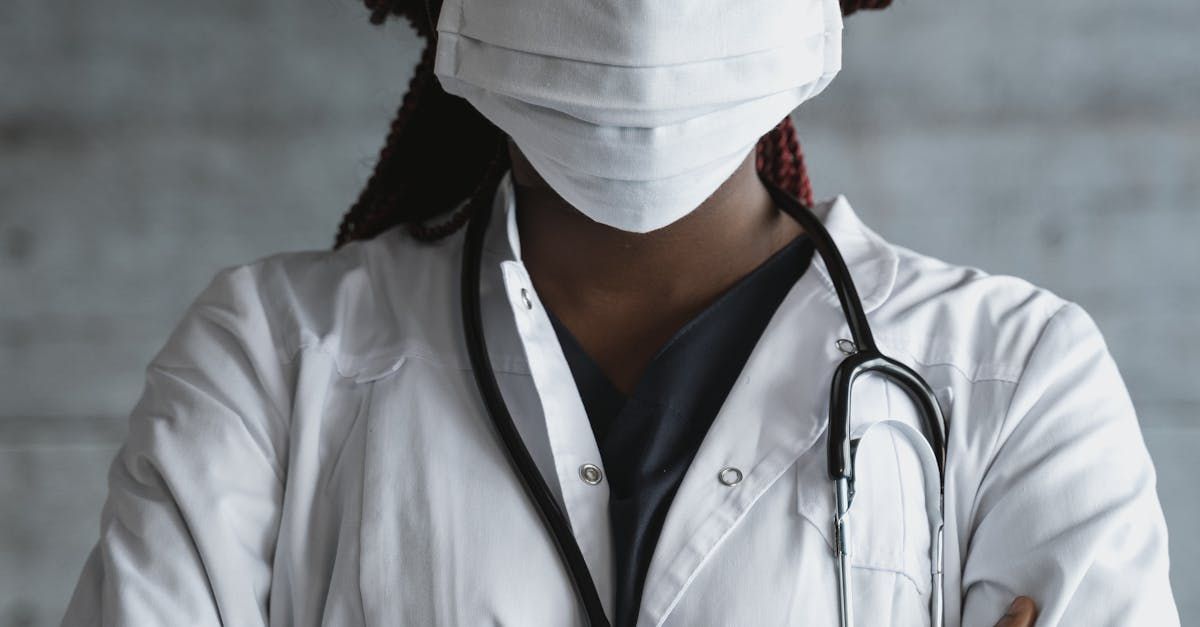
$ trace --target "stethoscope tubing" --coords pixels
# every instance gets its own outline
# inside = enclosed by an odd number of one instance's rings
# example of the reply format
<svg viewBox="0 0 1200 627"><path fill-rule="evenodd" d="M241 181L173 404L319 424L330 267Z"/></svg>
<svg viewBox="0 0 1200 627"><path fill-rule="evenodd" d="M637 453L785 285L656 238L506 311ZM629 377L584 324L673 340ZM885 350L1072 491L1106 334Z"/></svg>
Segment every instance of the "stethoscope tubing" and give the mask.
<svg viewBox="0 0 1200 627"><path fill-rule="evenodd" d="M836 293L854 345L854 353L846 358L835 371L831 388L828 467L831 480L843 477L853 480L853 466L851 461L850 416L850 399L854 381L865 372L877 372L899 384L917 405L938 464L940 473L944 478L946 425L935 396L928 384L909 367L881 353L876 344L865 311L848 267L833 239L819 218L796 198L759 174L777 207L799 222L813 243L826 268Z"/></svg>
<svg viewBox="0 0 1200 627"><path fill-rule="evenodd" d="M465 239L462 273L462 316L466 341L475 381L487 410L504 444L507 456L517 473L526 492L533 501L544 524L547 528L570 575L580 604L591 627L608 627L609 623L586 561L572 531L568 520L538 468L523 440L505 403L493 371L484 333L480 295L480 281L484 236L491 217L491 205L484 205L468 222Z"/></svg>
<svg viewBox="0 0 1200 627"><path fill-rule="evenodd" d="M839 569L838 583L842 625L852 622L849 554L844 523L853 496L855 443L850 435L851 396L854 382L862 375L873 371L900 385L916 405L922 421L922 428L934 452L939 472L939 494L943 491L946 453L946 422L930 386L911 368L879 352L858 293L843 257L820 219L798 199L759 174L776 205L801 224L823 260L840 303L855 349L835 370L831 388L828 445L828 470L835 487L835 548ZM589 626L606 627L610 625L589 568L568 521L520 435L495 378L485 339L480 294L483 241L491 216L491 205L484 204L468 223L465 236L461 282L461 301L463 328L474 379L488 413L504 445L507 456L548 531L569 574ZM941 588L941 525L939 521L935 548L934 583ZM930 603L935 625L941 624L941 595L938 589Z"/></svg>

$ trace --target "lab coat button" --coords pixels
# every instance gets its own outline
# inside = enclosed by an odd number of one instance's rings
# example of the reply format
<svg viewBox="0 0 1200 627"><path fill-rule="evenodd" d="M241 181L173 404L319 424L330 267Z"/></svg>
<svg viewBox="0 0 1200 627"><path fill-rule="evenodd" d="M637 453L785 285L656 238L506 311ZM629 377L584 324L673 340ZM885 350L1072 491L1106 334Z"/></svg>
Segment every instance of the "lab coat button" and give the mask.
<svg viewBox="0 0 1200 627"><path fill-rule="evenodd" d="M599 467L593 464L588 463L580 466L579 470L579 474L582 480L590 485L596 485L600 483L602 479L602 473Z"/></svg>
<svg viewBox="0 0 1200 627"><path fill-rule="evenodd" d="M854 342L848 339L843 338L837 340L835 344L839 351L847 355L851 355L857 352L857 348Z"/></svg>
<svg viewBox="0 0 1200 627"><path fill-rule="evenodd" d="M743 478L742 472L737 467L727 467L719 471L718 478L721 483L726 486L734 486L741 482Z"/></svg>
<svg viewBox="0 0 1200 627"><path fill-rule="evenodd" d="M527 310L531 310L533 307L532 303L529 297L527 289L523 288L520 291L520 295L524 305Z"/></svg>

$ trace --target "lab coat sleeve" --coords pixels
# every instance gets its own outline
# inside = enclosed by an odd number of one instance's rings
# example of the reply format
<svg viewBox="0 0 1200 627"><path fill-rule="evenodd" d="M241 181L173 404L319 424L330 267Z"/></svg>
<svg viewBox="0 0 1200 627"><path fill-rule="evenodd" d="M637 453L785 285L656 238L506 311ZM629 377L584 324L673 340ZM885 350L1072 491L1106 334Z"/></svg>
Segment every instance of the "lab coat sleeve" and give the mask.
<svg viewBox="0 0 1200 627"><path fill-rule="evenodd" d="M1045 326L1016 386L995 444L992 460L980 483L963 571L963 626L993 626L1016 595L1032 596L1041 611L1037 625L1089 626L1178 625L1179 621L1168 580L1167 530L1155 489L1155 472L1142 438L1130 397L1100 333L1090 316L1079 306L1069 302Z"/></svg>
<svg viewBox="0 0 1200 627"><path fill-rule="evenodd" d="M147 368L143 393L129 417L128 434L109 469L107 498L101 514L100 537L86 561L62 624L66 626L99 625L266 625L272 562L284 484L286 424L283 364L274 346L272 328L257 295L254 268L245 266L222 271L191 306L167 342Z"/></svg>

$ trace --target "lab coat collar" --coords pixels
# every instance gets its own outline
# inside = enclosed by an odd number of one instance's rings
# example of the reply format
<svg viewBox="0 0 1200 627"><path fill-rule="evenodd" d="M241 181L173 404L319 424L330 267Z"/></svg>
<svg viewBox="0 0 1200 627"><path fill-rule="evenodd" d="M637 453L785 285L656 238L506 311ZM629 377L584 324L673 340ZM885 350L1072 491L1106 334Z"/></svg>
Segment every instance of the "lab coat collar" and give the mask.
<svg viewBox="0 0 1200 627"><path fill-rule="evenodd" d="M840 309L826 304L824 280L810 266L777 309L752 352L703 441L673 499L645 581L639 627L659 626L665 622L708 556L748 512L754 503L811 449L825 431L827 421L828 381L842 356L836 349L836 339L847 335ZM735 486L725 486L720 480L723 468L737 468L743 479Z"/></svg>
<svg viewBox="0 0 1200 627"><path fill-rule="evenodd" d="M839 194L833 198L817 203L812 209L828 230L839 249L851 273L866 313L874 310L886 300L894 286L898 264L898 256L894 248L883 238L863 223L844 195ZM500 180L493 208L493 224L504 228L491 228L485 242L485 249L507 260L521 260L521 249L516 219L516 198L511 169ZM821 297L824 302L840 307L829 271L819 255L814 255L813 264L825 289Z"/></svg>
<svg viewBox="0 0 1200 627"><path fill-rule="evenodd" d="M898 265L898 255L894 247L863 223L844 195L839 194L831 200L827 200L816 204L813 209L831 235L850 271L866 313L874 310L886 300L894 287ZM841 307L828 269L819 255L814 255L814 265L826 290L822 297L825 302Z"/></svg>
<svg viewBox="0 0 1200 627"><path fill-rule="evenodd" d="M827 423L828 380L843 355L836 348L836 338L849 336L833 284L823 262L814 254L812 265L788 294L765 329L713 423L676 494L657 543L644 588L639 627L662 625L706 558L767 489L817 442ZM814 206L814 211L826 226L854 275L865 309L873 310L886 299L895 282L898 255L881 237L862 224L843 195ZM554 401L553 420L545 423L553 442L574 442L558 475L562 489L570 491L563 479L575 466L574 456L595 458L597 454L585 413L571 384L566 362L553 351L537 350L538 364L533 364L541 393ZM490 254L521 281L525 280L516 219L515 189L509 172L502 178L495 201L493 222L484 243ZM609 573L608 560L597 557L587 560L605 595ZM737 467L744 477L734 490L717 482L721 468ZM567 509L587 517L603 513L602 499L586 507L578 501ZM582 548L589 555L609 548L586 533ZM548 322L543 326L526 328L526 342L537 329L550 334ZM802 364L789 370L780 364Z"/></svg>

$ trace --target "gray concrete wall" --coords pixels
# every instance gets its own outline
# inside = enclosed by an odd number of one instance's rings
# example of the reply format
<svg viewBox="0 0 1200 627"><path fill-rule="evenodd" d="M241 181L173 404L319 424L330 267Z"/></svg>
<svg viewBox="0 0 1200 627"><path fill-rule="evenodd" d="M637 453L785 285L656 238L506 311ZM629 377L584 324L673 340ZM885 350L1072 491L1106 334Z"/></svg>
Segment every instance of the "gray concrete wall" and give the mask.
<svg viewBox="0 0 1200 627"><path fill-rule="evenodd" d="M113 0L103 3L8 0L0 4L0 626L56 625L96 531L106 472L142 383L142 370L189 302L218 268L278 250L327 247L340 215L364 180L415 61L415 39L404 25L370 28L359 5L349 0L304 0L283 4L226 0ZM1100 323L1132 391L1159 474L1160 491L1172 530L1173 580L1186 624L1200 624L1200 460L1200 387L1192 382L1200 366L1200 245L1200 105L1200 3L1190 0L1019 2L996 5L905 0L887 12L848 21L845 70L826 92L796 114L818 196L843 192L878 230L901 244L957 262L1026 277L1084 305Z"/></svg>

